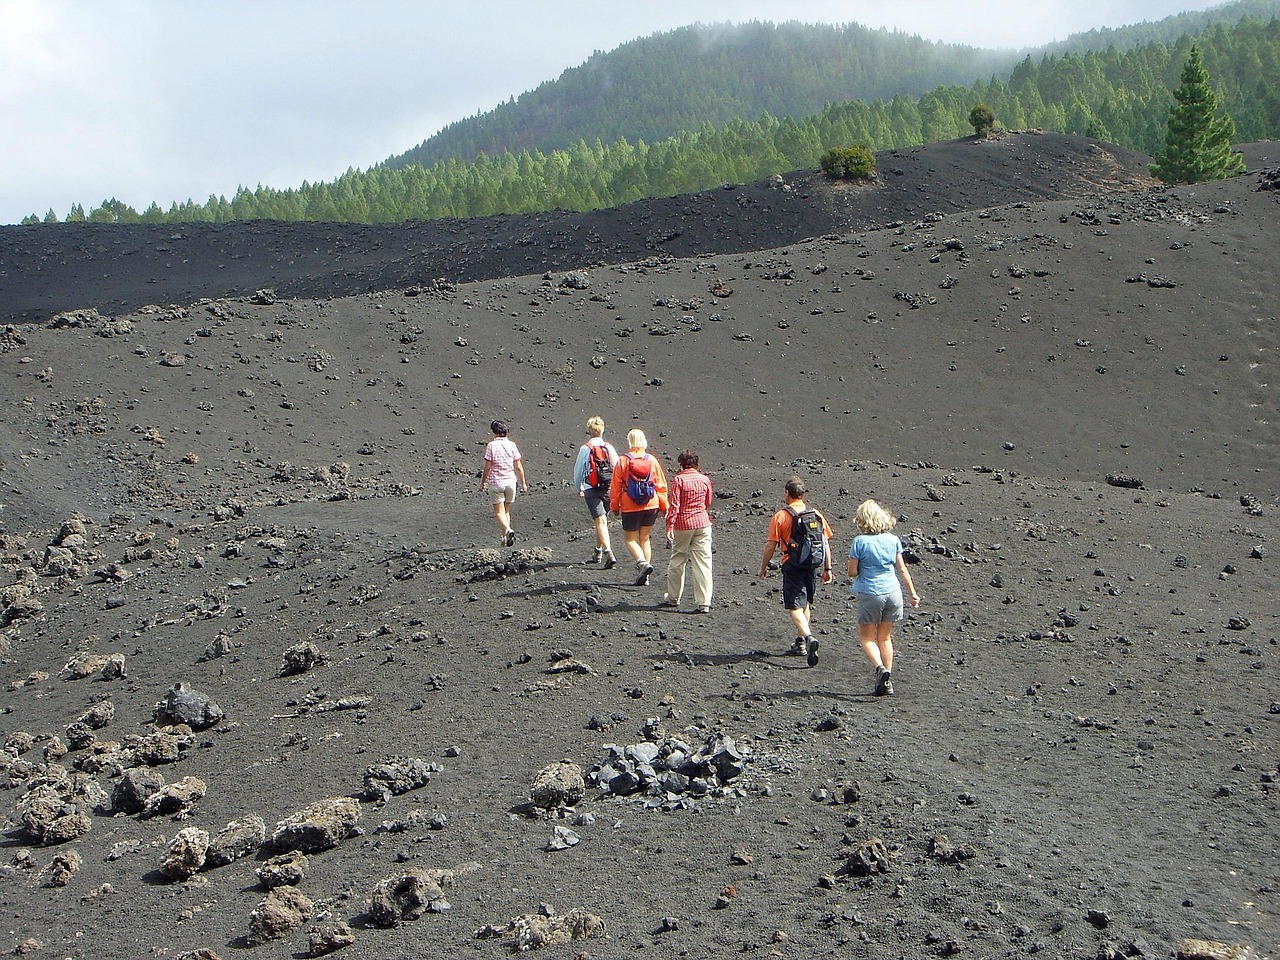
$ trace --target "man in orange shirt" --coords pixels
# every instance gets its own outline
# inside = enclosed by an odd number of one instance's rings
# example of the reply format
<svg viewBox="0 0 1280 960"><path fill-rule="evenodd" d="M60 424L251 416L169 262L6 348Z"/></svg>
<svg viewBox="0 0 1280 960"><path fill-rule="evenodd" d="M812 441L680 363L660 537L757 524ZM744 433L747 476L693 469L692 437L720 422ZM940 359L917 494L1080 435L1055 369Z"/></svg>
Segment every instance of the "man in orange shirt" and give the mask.
<svg viewBox="0 0 1280 960"><path fill-rule="evenodd" d="M810 508L804 503L805 485L801 477L793 476L786 481L784 488L785 506L772 516L763 553L759 575L762 580L768 576L769 564L778 548L782 550L781 568L783 581L782 599L796 631L796 638L789 652L794 655L806 655L809 667L817 665L819 643L811 634L811 609L819 576L824 584L832 583L830 540L833 534L825 518L819 511Z"/></svg>

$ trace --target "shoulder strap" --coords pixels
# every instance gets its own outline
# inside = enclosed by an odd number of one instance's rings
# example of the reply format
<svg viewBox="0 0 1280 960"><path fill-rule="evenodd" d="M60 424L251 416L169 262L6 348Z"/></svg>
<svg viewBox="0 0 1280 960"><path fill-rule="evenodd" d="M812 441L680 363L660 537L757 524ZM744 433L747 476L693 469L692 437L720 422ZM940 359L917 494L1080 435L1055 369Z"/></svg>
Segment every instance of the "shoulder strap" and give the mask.
<svg viewBox="0 0 1280 960"><path fill-rule="evenodd" d="M783 511L788 515L789 519L788 531L782 541L784 546L788 545L794 540L799 513L788 504L783 506Z"/></svg>

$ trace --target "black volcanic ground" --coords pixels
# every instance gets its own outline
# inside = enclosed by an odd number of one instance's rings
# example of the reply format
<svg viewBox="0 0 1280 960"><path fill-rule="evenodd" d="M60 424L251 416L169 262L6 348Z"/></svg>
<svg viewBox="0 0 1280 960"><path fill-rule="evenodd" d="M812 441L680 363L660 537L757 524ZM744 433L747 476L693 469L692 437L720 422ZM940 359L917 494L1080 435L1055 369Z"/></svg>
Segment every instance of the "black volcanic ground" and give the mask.
<svg viewBox="0 0 1280 960"><path fill-rule="evenodd" d="M1145 158L1086 140L1025 132L880 154L876 184L835 186L809 173L606 211L379 227L263 223L152 228L75 225L0 228L1 371L0 494L3 808L9 822L0 867L10 950L57 957L313 956L509 955L531 931L604 934L538 948L546 957L733 956L1195 957L1192 937L1277 954L1278 503L1276 157L1273 143L1248 147L1249 175L1173 190L1149 182ZM599 413L617 442L634 423L669 467L681 448L696 448L716 487L716 608L705 618L658 607L663 589L590 565L589 522L567 479L585 419ZM755 579L765 527L787 476L801 473L847 551L857 502L872 495L894 509L924 603L898 630L897 697L873 699L845 585L824 587L816 608L823 658L813 670L792 659L776 578ZM540 811L529 807L534 777L557 760L589 772L652 751L705 756L692 787L675 776L620 796L589 779L582 799ZM508 418L534 489L516 502L517 545L502 550L475 482L489 420ZM311 846L293 892L269 894L257 871L295 845ZM332 819L298 838L287 818L317 802Z"/></svg>

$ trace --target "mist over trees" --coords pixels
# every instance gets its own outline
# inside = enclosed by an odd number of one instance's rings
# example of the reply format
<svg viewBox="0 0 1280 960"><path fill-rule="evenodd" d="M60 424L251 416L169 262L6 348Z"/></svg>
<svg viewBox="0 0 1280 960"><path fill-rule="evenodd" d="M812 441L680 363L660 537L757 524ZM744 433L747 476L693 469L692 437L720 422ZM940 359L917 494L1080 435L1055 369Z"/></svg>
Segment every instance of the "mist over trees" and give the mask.
<svg viewBox="0 0 1280 960"><path fill-rule="evenodd" d="M1280 137L1280 18L1247 17L1214 23L1194 34L1137 45L1123 52L1115 44L1092 52L1025 55L1001 75L930 87L920 94L832 100L818 111L797 118L760 109L719 122L682 115L669 121L692 127L652 142L606 125L553 149L535 138L536 124L522 131L531 144L465 160L454 157L427 165L386 163L366 170L351 169L333 181L286 189L241 187L233 197L211 196L202 204L189 200L162 210L155 202L141 213L113 198L87 212L78 204L67 213L67 221L122 222L171 222L264 219L374 223L566 209L581 210L615 206L648 197L669 196L816 166L824 152L858 143L877 151L972 136L971 110L985 104L1004 129L1034 128L1098 138L1153 156L1165 149L1171 98L1194 46L1211 77L1219 108L1234 120L1237 140L1244 142ZM751 24L745 35L777 44L811 29L827 39L875 33L896 57L913 48L900 35L787 25L785 30ZM793 85L787 72L758 62L757 85L783 90ZM826 67L811 54L796 85L802 87ZM1280 9L1280 0L1250 0L1239 7ZM906 58L898 66L906 74L928 72ZM636 75L636 103L659 81L646 85ZM50 210L42 218L32 214L23 223L55 222ZM729 96L704 85L700 97ZM656 75L671 64L661 58L650 67ZM678 43L689 41L683 30L674 32Z"/></svg>
<svg viewBox="0 0 1280 960"><path fill-rule="evenodd" d="M385 161L389 167L424 164L525 149L567 149L579 140L611 142L619 138L655 142L710 124L717 127L739 118L804 117L819 113L829 102L890 100L896 96L917 97L934 88L1008 72L1020 57L1017 53L930 42L909 34L851 24L840 26L791 22L693 26L629 42L607 53L596 53L584 64L488 112L453 123L412 150Z"/></svg>

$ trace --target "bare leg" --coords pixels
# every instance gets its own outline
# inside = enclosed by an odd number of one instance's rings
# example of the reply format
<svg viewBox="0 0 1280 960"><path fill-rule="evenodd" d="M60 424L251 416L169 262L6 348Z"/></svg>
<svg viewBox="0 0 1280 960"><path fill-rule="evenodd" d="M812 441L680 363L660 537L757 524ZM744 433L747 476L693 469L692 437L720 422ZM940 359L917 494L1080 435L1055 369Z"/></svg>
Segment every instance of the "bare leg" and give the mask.
<svg viewBox="0 0 1280 960"><path fill-rule="evenodd" d="M876 645L878 649L881 661L886 671L892 671L893 666L894 652L892 640L893 622L884 622L878 625L876 637Z"/></svg>
<svg viewBox="0 0 1280 960"><path fill-rule="evenodd" d="M788 611L792 622L796 630L796 636L801 638L810 636L811 632L810 625L810 608L807 604L806 606L794 609Z"/></svg>
<svg viewBox="0 0 1280 960"><path fill-rule="evenodd" d="M501 532L504 535L510 528L510 515L509 506L505 500L493 504L493 511Z"/></svg>
<svg viewBox="0 0 1280 960"><path fill-rule="evenodd" d="M875 668L888 668L882 657L881 648L878 642L879 624L859 624L859 639L865 656Z"/></svg>
<svg viewBox="0 0 1280 960"><path fill-rule="evenodd" d="M624 531L625 544L628 552L637 563L645 561L646 559L644 548L640 540L641 531L637 530L633 531Z"/></svg>
<svg viewBox="0 0 1280 960"><path fill-rule="evenodd" d="M594 526L595 530L596 546L606 552L611 552L610 534L608 528L608 515L605 514L594 518Z"/></svg>
<svg viewBox="0 0 1280 960"><path fill-rule="evenodd" d="M644 560L646 564L651 564L651 533L654 526L651 525L646 527L641 527L637 532L638 539L640 543Z"/></svg>

